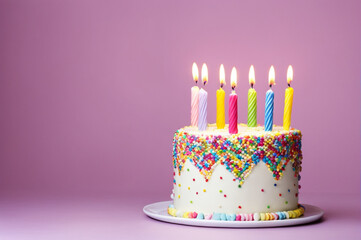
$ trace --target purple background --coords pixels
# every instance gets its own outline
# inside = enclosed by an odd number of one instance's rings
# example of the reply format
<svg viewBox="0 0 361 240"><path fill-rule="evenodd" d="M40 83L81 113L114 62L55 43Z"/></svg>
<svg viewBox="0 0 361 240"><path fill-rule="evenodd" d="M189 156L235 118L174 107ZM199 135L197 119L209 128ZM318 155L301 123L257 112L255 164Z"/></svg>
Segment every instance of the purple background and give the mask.
<svg viewBox="0 0 361 240"><path fill-rule="evenodd" d="M292 119L292 126L302 130L304 159L303 163L301 196L332 194L344 194L360 200L360 119L361 1L129 1L48 1L42 0L20 1L0 1L0 193L2 197L97 198L113 198L120 199L140 197L149 203L153 200L168 200L172 185L172 166L171 151L173 132L190 123L190 89L193 85L191 67L194 60L200 67L203 62L208 64L210 78L206 89L209 94L209 122L216 122L216 90L219 86L218 73L220 63L225 65L227 82L226 95L230 93L230 69L235 65L238 71L239 121L246 122L248 71L251 64L255 66L258 97L258 122L263 124L265 95L269 68L272 63L276 69L275 104L275 124L282 124L284 93L286 86L286 71L289 64L294 66L294 80L292 84L295 91Z"/></svg>

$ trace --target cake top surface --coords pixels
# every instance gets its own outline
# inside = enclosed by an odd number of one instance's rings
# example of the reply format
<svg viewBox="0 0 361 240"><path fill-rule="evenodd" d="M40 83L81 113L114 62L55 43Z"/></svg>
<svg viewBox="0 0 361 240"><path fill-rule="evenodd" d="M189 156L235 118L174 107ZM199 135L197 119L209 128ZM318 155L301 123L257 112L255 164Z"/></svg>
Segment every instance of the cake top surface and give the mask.
<svg viewBox="0 0 361 240"><path fill-rule="evenodd" d="M179 129L179 131L198 136L221 136L225 137L232 136L236 137L253 136L275 135L292 133L293 132L300 132L300 131L296 129L284 130L282 126L280 126L274 125L273 130L271 131L266 131L264 130L264 126L250 127L249 127L245 124L238 124L238 133L236 134L230 134L229 131L228 124L226 125L224 129L217 129L217 128L216 124L208 124L207 130L206 131L202 131L198 130L198 127L189 126Z"/></svg>

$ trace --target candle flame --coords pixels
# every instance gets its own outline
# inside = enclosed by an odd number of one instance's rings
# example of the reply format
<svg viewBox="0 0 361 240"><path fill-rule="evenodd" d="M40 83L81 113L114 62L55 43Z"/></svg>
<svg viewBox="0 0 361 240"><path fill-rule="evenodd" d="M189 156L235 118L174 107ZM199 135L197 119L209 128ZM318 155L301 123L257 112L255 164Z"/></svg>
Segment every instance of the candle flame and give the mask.
<svg viewBox="0 0 361 240"><path fill-rule="evenodd" d="M225 86L225 71L224 66L222 63L220 66L219 75L221 87L223 87L224 84Z"/></svg>
<svg viewBox="0 0 361 240"><path fill-rule="evenodd" d="M208 69L206 64L204 63L202 66L201 73L202 71L202 80L204 84L205 85L208 81Z"/></svg>
<svg viewBox="0 0 361 240"><path fill-rule="evenodd" d="M198 68L196 63L194 62L192 66L192 71L193 79L197 84L198 80L198 77L199 73Z"/></svg>
<svg viewBox="0 0 361 240"><path fill-rule="evenodd" d="M275 71L273 65L272 65L269 71L269 84L270 86L275 85Z"/></svg>
<svg viewBox="0 0 361 240"><path fill-rule="evenodd" d="M255 72L254 67L252 64L249 71L249 83L252 87L255 83Z"/></svg>
<svg viewBox="0 0 361 240"><path fill-rule="evenodd" d="M237 85L237 71L235 67L233 67L231 73L231 86L233 90Z"/></svg>
<svg viewBox="0 0 361 240"><path fill-rule="evenodd" d="M293 69L291 65L289 65L287 72L287 83L290 84L293 79Z"/></svg>

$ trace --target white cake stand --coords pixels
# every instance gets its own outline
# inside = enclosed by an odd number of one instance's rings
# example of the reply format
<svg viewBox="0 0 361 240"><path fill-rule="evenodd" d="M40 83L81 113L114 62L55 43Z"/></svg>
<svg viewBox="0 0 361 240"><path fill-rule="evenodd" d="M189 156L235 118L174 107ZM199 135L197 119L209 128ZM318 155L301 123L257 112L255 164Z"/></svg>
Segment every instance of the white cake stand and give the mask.
<svg viewBox="0 0 361 240"><path fill-rule="evenodd" d="M148 216L154 219L170 223L195 226L212 227L235 228L247 228L270 227L278 227L295 225L299 225L313 222L321 219L324 213L320 208L311 205L305 204L301 204L305 207L305 211L304 215L298 218L281 220L259 221L230 221L208 220L192 219L182 218L170 216L167 212L167 208L173 201L164 201L147 205L143 208L143 212Z"/></svg>

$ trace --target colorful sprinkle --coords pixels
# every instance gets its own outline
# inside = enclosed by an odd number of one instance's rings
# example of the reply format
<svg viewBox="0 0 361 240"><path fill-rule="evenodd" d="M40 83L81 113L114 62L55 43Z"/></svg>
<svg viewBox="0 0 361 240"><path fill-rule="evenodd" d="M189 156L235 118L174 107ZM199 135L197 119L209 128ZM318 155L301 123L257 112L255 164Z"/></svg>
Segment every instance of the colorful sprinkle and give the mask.
<svg viewBox="0 0 361 240"><path fill-rule="evenodd" d="M270 207L270 205L267 205L268 210Z"/></svg>
<svg viewBox="0 0 361 240"><path fill-rule="evenodd" d="M207 214L192 212L180 212L175 209L173 205L169 205L167 209L168 214L174 217L195 218L205 220L209 220L214 219L212 220L233 221L259 221L278 220L282 220L290 218L298 218L304 214L305 208L300 204L297 209L289 211L278 212L266 213L242 214L229 214L221 213ZM221 208L221 206L218 207Z"/></svg>
<svg viewBox="0 0 361 240"><path fill-rule="evenodd" d="M267 133L260 136L243 136L236 134L230 136L210 135L193 135L180 129L174 134L173 145L173 158L174 168L177 168L180 175L187 158L197 168L207 181L211 176L216 164L224 165L234 176L239 181L239 185L242 185L254 167L261 161L265 163L276 181L282 177L288 162L292 162L292 167L295 172L295 176L298 176L301 169L302 156L301 147L301 140L302 136L300 130L292 130L286 133L281 133L276 131Z"/></svg>
<svg viewBox="0 0 361 240"><path fill-rule="evenodd" d="M261 192L264 192L264 189L261 189Z"/></svg>

